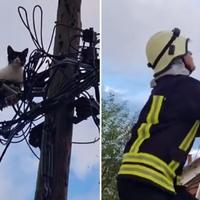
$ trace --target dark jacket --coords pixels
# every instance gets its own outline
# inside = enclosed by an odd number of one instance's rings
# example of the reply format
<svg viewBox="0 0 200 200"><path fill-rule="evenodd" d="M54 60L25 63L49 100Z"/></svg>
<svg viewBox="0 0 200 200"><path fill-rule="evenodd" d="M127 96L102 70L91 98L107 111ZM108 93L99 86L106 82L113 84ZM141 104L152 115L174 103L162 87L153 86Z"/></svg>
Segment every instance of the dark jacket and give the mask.
<svg viewBox="0 0 200 200"><path fill-rule="evenodd" d="M174 76L168 75L157 80L157 84L153 89L149 98L142 110L137 121L132 130L132 134L131 138L126 145L123 158L118 177L126 177L139 179L147 182L165 190L175 193L174 185L176 184L178 177L181 173L188 154L192 146L195 137L197 137L199 133L200 119L200 82L193 78L187 76L181 75Z"/></svg>

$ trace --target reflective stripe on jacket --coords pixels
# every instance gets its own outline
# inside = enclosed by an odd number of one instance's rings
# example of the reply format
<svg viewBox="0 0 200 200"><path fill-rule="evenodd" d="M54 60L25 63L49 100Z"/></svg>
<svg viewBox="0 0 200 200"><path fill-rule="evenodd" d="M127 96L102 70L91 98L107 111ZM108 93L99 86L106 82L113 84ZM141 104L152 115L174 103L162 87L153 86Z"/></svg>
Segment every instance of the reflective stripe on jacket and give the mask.
<svg viewBox="0 0 200 200"><path fill-rule="evenodd" d="M173 76L169 75L161 78L157 81L157 85L153 90L147 102L140 113L139 118L132 130L132 134L131 138L126 145L122 161L122 164L119 171L119 177L126 176L139 179L144 180L161 188L174 193L175 192L174 185L177 176L181 174L187 155L191 148L195 137L199 134L200 118L200 82L190 77L182 75Z"/></svg>

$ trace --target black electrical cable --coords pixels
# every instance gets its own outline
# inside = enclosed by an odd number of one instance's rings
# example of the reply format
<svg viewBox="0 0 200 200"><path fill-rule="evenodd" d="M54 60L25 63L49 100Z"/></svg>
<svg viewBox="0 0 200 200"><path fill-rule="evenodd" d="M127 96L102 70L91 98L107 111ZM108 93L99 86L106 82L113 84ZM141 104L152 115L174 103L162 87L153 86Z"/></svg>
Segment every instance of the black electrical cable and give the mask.
<svg viewBox="0 0 200 200"><path fill-rule="evenodd" d="M43 38L43 34L42 36L43 32L43 11L41 7L42 6L36 5L33 10L32 16L33 22L33 26L35 35L37 36L36 26L35 19L35 14L37 7L40 11L40 20L41 18L40 27L40 40L42 49L44 49ZM38 40L38 39L36 36L37 40Z"/></svg>
<svg viewBox="0 0 200 200"><path fill-rule="evenodd" d="M76 30L80 32L84 31L83 30L83 29L75 27L73 27L70 25L69 25L62 23L59 22L59 24L56 20L55 24L56 22L56 26L61 26L71 29Z"/></svg>
<svg viewBox="0 0 200 200"><path fill-rule="evenodd" d="M35 12L38 7L37 5L35 6L34 6L32 14L32 23L33 21L32 27L33 25L33 30L34 36L37 41L40 41L38 39L36 27L35 20ZM39 6L39 8L40 8L40 7ZM42 49L42 46L41 47Z"/></svg>
<svg viewBox="0 0 200 200"><path fill-rule="evenodd" d="M42 6L37 5L35 6L34 6L32 14L33 28L34 35L32 32L30 26L27 12L25 8L21 6L18 7L18 12L21 20L24 25L28 31L37 49L44 49L43 34L43 11L41 7ZM53 29L52 32L49 45L48 46L46 53L49 53L50 49L52 45L53 40L55 33L57 27L62 26L75 30L82 32L83 30L79 28L74 27L59 23L56 23L56 24ZM39 9L40 13L40 42L39 44L38 38L37 31L36 27L35 18L36 9ZM22 14L22 10L23 11L25 16L23 18Z"/></svg>
<svg viewBox="0 0 200 200"><path fill-rule="evenodd" d="M88 141L80 142L71 142L74 144L93 144L99 141L100 140L99 136L98 138L93 140L94 141L90 141L86 142Z"/></svg>
<svg viewBox="0 0 200 200"><path fill-rule="evenodd" d="M25 138L25 141L27 145L35 157L39 160L40 160L40 159L34 151L27 140L27 138Z"/></svg>
<svg viewBox="0 0 200 200"><path fill-rule="evenodd" d="M16 127L13 131L13 133L11 132L12 133L8 140L8 141L4 150L0 158L0 162L1 161L8 147L12 140L12 139L16 133L16 129L15 131L16 128L18 132L19 127L18 130ZM24 127L26 123L29 123L26 121L23 122L25 123L20 123L20 124L16 126L18 127L19 125L21 129L22 128ZM94 142L99 140L100 139L95 139L95 140L91 142L86 142L89 144L90 143L94 143ZM18 119L14 121L20 120ZM87 143L85 142L84 142L85 144ZM81 143L82 145L82 142Z"/></svg>
<svg viewBox="0 0 200 200"><path fill-rule="evenodd" d="M89 73L91 74L85 74L75 78L74 80L70 80L65 83L63 87L64 88L60 90L60 93L55 95L54 97L58 96L73 89L73 85L76 86L78 82L80 84L81 82L81 86L88 85L88 88L85 88L85 90L89 89L91 86L91 84L96 82L97 80L96 74Z"/></svg>
<svg viewBox="0 0 200 200"><path fill-rule="evenodd" d="M13 131L12 130L10 136L7 141L6 146L3 151L0 157L0 162L1 162L9 146L10 145L13 138L15 134L23 128L26 124L27 123L29 122L24 123L26 122L24 122L19 124L18 124Z"/></svg>
<svg viewBox="0 0 200 200"><path fill-rule="evenodd" d="M7 140L3 139L0 139L0 143L3 145L6 145Z"/></svg>
<svg viewBox="0 0 200 200"><path fill-rule="evenodd" d="M99 128L100 123L99 125L99 120L95 114L94 113L92 107L91 110L93 120L97 127L100 133L100 126ZM84 92L88 95L90 102L91 105L92 103L92 101L93 97L86 91ZM99 100L95 101L98 102L98 101Z"/></svg>
<svg viewBox="0 0 200 200"><path fill-rule="evenodd" d="M37 40L32 33L31 30L29 23L28 16L27 12L25 8L21 6L18 7L18 12L22 22L26 28L29 32L33 42L35 44L36 48L40 49L40 45ZM24 12L25 16L25 21L22 15L21 10Z"/></svg>
<svg viewBox="0 0 200 200"><path fill-rule="evenodd" d="M100 137L97 138L91 141L83 141L79 142L75 141L71 142L74 144L93 144L100 140ZM86 98L88 95L89 99L90 103L91 103L91 96L86 90L83 94ZM93 120L95 121L94 118L95 117L96 117L94 114L92 109L90 105ZM96 125L99 131L99 124L98 124L95 122ZM87 95L85 95L86 93Z"/></svg>
<svg viewBox="0 0 200 200"><path fill-rule="evenodd" d="M26 138L28 136L30 131L29 131L32 127L33 122L31 121L25 130L23 129L21 130L21 134L17 134L12 138L17 139L15 138L19 139L17 138L23 138L21 139L16 141L12 141L12 143L19 143L23 141L25 136Z"/></svg>

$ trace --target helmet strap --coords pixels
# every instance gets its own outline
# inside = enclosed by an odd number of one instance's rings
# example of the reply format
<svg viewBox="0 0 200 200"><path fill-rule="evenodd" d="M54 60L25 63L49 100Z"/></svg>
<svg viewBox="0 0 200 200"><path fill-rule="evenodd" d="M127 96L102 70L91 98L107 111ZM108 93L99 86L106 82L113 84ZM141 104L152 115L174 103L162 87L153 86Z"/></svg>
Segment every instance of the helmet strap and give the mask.
<svg viewBox="0 0 200 200"><path fill-rule="evenodd" d="M154 69L162 57L170 46L172 47L169 49L170 56L171 54L172 56L172 52L174 55L175 47L174 49L172 44L177 37L179 37L180 33L180 29L176 28L175 28L172 30L173 34L169 41L164 47L160 53L157 57L154 62L154 63L150 66Z"/></svg>

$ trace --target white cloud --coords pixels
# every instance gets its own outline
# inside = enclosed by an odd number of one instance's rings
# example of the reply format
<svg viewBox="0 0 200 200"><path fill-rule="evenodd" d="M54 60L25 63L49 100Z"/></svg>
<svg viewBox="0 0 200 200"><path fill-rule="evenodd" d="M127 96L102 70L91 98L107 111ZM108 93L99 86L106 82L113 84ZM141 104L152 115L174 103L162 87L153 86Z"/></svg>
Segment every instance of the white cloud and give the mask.
<svg viewBox="0 0 200 200"><path fill-rule="evenodd" d="M125 93L125 90L119 89L117 89L113 87L107 85L103 87L103 91L107 92L110 93L108 92L119 94L120 95Z"/></svg>
<svg viewBox="0 0 200 200"><path fill-rule="evenodd" d="M145 89L147 90L142 90L135 92L134 89L133 90L134 92L130 92L130 87L129 89L127 88L126 90L121 88L117 89L116 88L112 86L107 85L103 87L103 92L109 93L110 92L116 94L119 99L126 102L128 105L130 110L132 110L133 108L134 111L142 108L143 104L144 105L148 98L150 94L149 88Z"/></svg>

